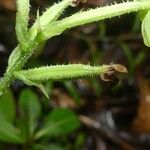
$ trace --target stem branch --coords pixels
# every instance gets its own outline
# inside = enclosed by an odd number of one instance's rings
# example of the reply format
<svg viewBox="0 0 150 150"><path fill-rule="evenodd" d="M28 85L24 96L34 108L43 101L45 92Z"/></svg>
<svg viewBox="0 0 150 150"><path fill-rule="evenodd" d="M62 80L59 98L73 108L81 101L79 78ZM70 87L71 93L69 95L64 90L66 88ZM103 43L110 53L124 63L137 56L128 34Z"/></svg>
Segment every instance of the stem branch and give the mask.
<svg viewBox="0 0 150 150"><path fill-rule="evenodd" d="M43 38L48 39L51 37L54 36L61 34L64 30L75 27L81 25L85 24L102 20L118 16L125 14L142 10L146 10L150 9L150 1L148 2L144 1L146 2L126 2L109 6L93 9L82 12L77 13L69 17L65 18L62 20L56 21L49 24L44 28L43 33L45 37Z"/></svg>

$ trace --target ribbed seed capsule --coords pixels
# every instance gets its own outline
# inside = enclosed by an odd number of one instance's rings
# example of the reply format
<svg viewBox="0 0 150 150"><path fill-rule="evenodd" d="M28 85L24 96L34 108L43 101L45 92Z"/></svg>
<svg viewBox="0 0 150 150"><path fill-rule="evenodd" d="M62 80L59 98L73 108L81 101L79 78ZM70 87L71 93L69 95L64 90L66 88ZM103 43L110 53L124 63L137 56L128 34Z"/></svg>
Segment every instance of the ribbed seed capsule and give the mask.
<svg viewBox="0 0 150 150"><path fill-rule="evenodd" d="M51 80L55 81L56 80L67 80L81 78L91 77L95 76L99 76L104 80L109 80L108 78L116 73L127 73L127 69L122 65L116 64L110 65L94 66L78 64L72 64L68 65L64 65L48 66L33 69L18 71L14 73L16 74L14 74L17 79L26 80L26 81L39 82L37 83L46 81Z"/></svg>

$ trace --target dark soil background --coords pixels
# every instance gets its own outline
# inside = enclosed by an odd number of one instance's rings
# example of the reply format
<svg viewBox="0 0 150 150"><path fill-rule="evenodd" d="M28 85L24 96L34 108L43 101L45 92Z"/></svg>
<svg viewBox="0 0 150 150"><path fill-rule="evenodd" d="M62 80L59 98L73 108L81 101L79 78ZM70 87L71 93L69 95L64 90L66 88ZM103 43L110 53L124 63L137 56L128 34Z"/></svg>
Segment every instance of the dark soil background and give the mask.
<svg viewBox="0 0 150 150"><path fill-rule="evenodd" d="M78 27L65 32L59 36L55 37L42 44L39 49L39 53L32 56L32 61L29 61L26 67L30 67L43 65L58 64L79 63L96 65L116 63L125 65L128 69L129 73L127 75L119 77L119 80L115 80L111 82L104 82L97 78L85 80L83 79L71 81L53 83L53 88L49 89L53 101L49 101L48 106L43 105L46 114L49 108L64 107L70 108L78 114L81 122L81 126L77 132L69 136L69 142L73 144L77 133L80 133L82 138L84 139L79 149L86 150L118 150L122 149L129 150L146 150L150 149L150 49L144 46L140 30L141 23L136 14L132 14L122 16L91 24ZM15 0L0 0L0 76L2 76L6 68L9 55L17 44L15 33L15 15L16 13ZM113 3L113 0L87 0L85 4L80 4L74 8L70 8L64 13L62 17L68 16L74 12L96 7L103 6ZM42 11L56 0L33 0L31 4L32 7L30 25L34 21L36 12L38 8ZM21 90L27 86L17 80L11 87L17 100L17 98ZM41 92L36 88L32 87L40 97L43 97Z"/></svg>

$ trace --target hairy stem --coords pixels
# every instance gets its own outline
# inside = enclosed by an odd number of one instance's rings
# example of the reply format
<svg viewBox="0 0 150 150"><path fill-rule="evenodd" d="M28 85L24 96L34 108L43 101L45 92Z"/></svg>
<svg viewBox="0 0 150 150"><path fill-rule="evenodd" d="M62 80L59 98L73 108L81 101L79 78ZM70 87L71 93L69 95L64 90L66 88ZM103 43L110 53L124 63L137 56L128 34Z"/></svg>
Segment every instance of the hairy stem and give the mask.
<svg viewBox="0 0 150 150"><path fill-rule="evenodd" d="M38 43L37 45L34 41L35 44L33 44L27 48L30 50L32 50L29 54L28 51L26 53L22 53L22 51L20 49L20 45L19 45L14 49L9 58L8 65L8 66L5 73L3 78L0 79L0 97L3 94L13 81L14 79L14 74L13 76L14 71L21 70L21 69L27 61L32 54L36 49L38 45Z"/></svg>
<svg viewBox="0 0 150 150"><path fill-rule="evenodd" d="M45 39L48 39L53 36L61 34L64 30L75 27L81 25L106 19L118 16L129 13L134 12L136 12L140 10L146 10L150 9L150 2L146 2L146 1L144 2L126 2L109 6L99 8L88 10L84 12L77 13L71 16L55 22L53 22L50 24L49 24L44 28L43 33Z"/></svg>

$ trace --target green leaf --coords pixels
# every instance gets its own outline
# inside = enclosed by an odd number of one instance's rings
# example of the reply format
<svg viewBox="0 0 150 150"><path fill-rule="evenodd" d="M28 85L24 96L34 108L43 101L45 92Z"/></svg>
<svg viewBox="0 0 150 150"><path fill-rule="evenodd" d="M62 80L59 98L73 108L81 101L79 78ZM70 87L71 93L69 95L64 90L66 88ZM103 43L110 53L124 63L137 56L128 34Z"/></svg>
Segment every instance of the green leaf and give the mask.
<svg viewBox="0 0 150 150"><path fill-rule="evenodd" d="M140 19L142 22L148 12L147 10L142 10L144 11L140 11L139 14Z"/></svg>
<svg viewBox="0 0 150 150"><path fill-rule="evenodd" d="M142 25L142 33L145 45L149 47L150 47L150 11L149 11L143 20Z"/></svg>
<svg viewBox="0 0 150 150"><path fill-rule="evenodd" d="M139 15L141 20L142 20L142 33L144 41L144 44L149 47L150 47L150 13L149 9L147 10L143 10L139 11ZM136 0L134 1L143 2L148 2L149 1L150 3L150 0Z"/></svg>
<svg viewBox="0 0 150 150"><path fill-rule="evenodd" d="M23 90L20 96L19 100L19 104L21 115L21 117L20 115L22 122L23 120L22 126L23 124L23 122L27 130L27 134L28 136L32 136L37 126L38 121L39 117L41 114L41 106L39 102L38 96L32 91L30 89L27 89Z"/></svg>
<svg viewBox="0 0 150 150"><path fill-rule="evenodd" d="M61 145L56 143L55 145L55 143L49 144L43 143L45 144L37 144L33 145L33 146L32 150L68 150L68 148L65 148L65 147Z"/></svg>
<svg viewBox="0 0 150 150"><path fill-rule="evenodd" d="M49 98L49 97L48 93L46 89L40 82L39 80L39 82L33 81L27 78L27 76L24 76L24 75L17 72L16 71L16 76L15 74L16 79L20 79L21 80L26 84L30 86L35 86L39 88L40 88L40 89L47 98Z"/></svg>
<svg viewBox="0 0 150 150"><path fill-rule="evenodd" d="M14 98L12 93L11 90L8 90L5 94L0 97L0 113L3 117L4 115L4 118L8 121L13 122L14 119L16 114L15 105Z"/></svg>
<svg viewBox="0 0 150 150"><path fill-rule="evenodd" d="M44 121L44 125L43 127L40 131L39 130L35 136L36 139L41 138L43 136L49 136L49 137L53 136L57 136L71 133L73 131L79 127L79 122L78 118L73 112L68 109L67 109L60 108L56 109L49 114L45 122Z"/></svg>
<svg viewBox="0 0 150 150"><path fill-rule="evenodd" d="M64 83L63 81L64 85L70 94L78 105L79 104L81 103L81 98L76 88L72 82L70 81L65 81Z"/></svg>
<svg viewBox="0 0 150 150"><path fill-rule="evenodd" d="M29 1L30 0L17 0L17 8L16 23L16 32L19 43L21 47L21 50L24 51L25 51L28 46L29 39L28 28L29 11L29 6L30 8Z"/></svg>
<svg viewBox="0 0 150 150"><path fill-rule="evenodd" d="M139 16L141 21L142 21L148 12L148 10L142 10L140 11L139 12ZM150 1L150 0L134 0L138 2Z"/></svg>
<svg viewBox="0 0 150 150"><path fill-rule="evenodd" d="M15 143L23 143L23 141L19 135L19 133L20 133L18 129L13 126L13 124L6 120L3 115L0 114L0 140L4 142Z"/></svg>

